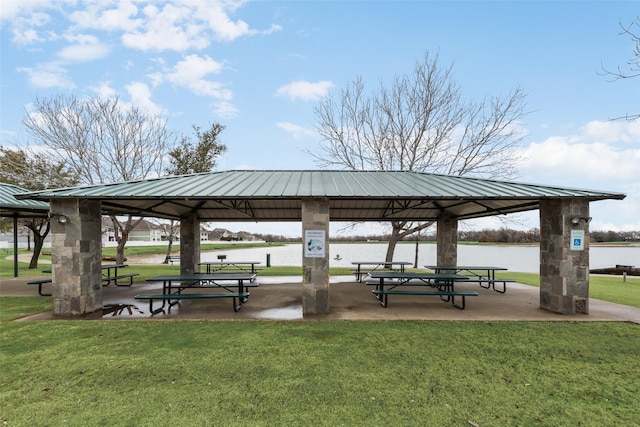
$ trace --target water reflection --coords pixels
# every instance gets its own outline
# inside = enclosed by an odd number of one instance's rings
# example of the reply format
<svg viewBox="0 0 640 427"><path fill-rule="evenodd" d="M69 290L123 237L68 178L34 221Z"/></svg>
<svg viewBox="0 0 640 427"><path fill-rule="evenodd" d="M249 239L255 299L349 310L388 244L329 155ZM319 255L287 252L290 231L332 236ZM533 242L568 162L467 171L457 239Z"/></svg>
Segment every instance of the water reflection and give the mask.
<svg viewBox="0 0 640 427"><path fill-rule="evenodd" d="M258 319L288 320L294 320L303 318L303 312L301 304L297 304L292 306L280 308L276 308L264 310L258 312L254 315L251 316Z"/></svg>
<svg viewBox="0 0 640 427"><path fill-rule="evenodd" d="M134 310L138 314L145 314L144 311L140 310L136 305L132 304L108 304L103 306L103 311L102 313L103 317L110 315L114 317L119 316L125 314L125 310L129 315L134 315Z"/></svg>

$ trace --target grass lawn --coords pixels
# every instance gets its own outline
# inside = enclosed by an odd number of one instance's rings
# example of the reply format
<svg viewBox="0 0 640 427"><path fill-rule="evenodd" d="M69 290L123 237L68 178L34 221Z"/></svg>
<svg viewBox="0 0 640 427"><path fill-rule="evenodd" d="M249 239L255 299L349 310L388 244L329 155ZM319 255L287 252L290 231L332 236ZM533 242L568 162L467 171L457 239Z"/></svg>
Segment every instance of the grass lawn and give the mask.
<svg viewBox="0 0 640 427"><path fill-rule="evenodd" d="M289 321L161 321L157 320L16 322L12 319L52 309L50 297L0 297L0 421L7 426L165 426L219 425L224 426L553 426L640 426L640 324L612 322ZM591 276L591 297L640 306L640 280L633 278ZM132 265L130 270L141 273L141 278L180 270L176 265ZM538 275L506 272L505 276L525 284L538 285ZM260 274L301 274L301 267L273 267L262 270ZM0 277L12 272L12 263L0 259ZM20 276L30 275L22 262ZM347 271L332 270L331 274L351 274Z"/></svg>
<svg viewBox="0 0 640 427"><path fill-rule="evenodd" d="M13 318L45 309L50 299L31 297L1 297L0 318L2 345L0 349L0 418L6 426L156 426L161 425L282 426L470 426L620 426L640 426L640 325L627 323L573 322L306 321L75 321L11 322Z"/></svg>

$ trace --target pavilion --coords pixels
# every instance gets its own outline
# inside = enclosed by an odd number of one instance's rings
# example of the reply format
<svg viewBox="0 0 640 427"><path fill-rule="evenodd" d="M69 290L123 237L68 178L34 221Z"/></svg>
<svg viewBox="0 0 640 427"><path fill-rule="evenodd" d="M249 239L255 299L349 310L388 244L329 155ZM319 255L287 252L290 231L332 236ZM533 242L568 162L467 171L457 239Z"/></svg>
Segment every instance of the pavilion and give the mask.
<svg viewBox="0 0 640 427"><path fill-rule="evenodd" d="M589 204L594 201L625 198L625 194L405 171L290 170L232 170L72 188L54 189L22 194L16 197L50 202L52 222L52 254L54 314L60 316L85 316L102 311L100 215L131 215L180 220L180 274L194 274L200 260L199 226L201 221L282 221L301 222L303 239L312 236L323 241L326 250L303 254L303 314L330 313L329 262L329 221L435 221L437 225L437 265L455 265L457 260L457 242L458 222L462 220L534 210L540 210L540 308L563 314L589 313ZM65 221L55 221L56 217L65 217Z"/></svg>

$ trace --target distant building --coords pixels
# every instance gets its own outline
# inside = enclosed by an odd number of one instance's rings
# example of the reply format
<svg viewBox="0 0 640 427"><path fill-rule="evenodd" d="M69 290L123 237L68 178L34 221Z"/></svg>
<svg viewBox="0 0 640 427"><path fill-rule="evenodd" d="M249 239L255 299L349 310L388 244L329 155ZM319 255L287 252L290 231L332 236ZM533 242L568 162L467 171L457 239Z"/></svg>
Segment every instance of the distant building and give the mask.
<svg viewBox="0 0 640 427"><path fill-rule="evenodd" d="M162 226L143 219L130 231L129 236L129 241L161 242L167 239L162 238L166 235L165 230Z"/></svg>

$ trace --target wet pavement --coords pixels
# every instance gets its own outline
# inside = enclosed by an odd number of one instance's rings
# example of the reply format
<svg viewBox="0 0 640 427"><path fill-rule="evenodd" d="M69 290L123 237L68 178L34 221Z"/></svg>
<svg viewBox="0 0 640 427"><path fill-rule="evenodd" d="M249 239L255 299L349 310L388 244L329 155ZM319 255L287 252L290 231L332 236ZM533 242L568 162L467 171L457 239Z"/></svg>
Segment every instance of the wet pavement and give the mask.
<svg viewBox="0 0 640 427"><path fill-rule="evenodd" d="M259 287L251 288L249 299L238 312L233 312L231 299L184 300L164 312L152 315L147 301L134 300L134 295L142 293L161 293L161 283L135 283L130 287L107 286L102 288L104 313L102 318L106 320L141 319L205 319L228 320L267 319L274 320L382 320L387 319L402 320L439 320L462 321L466 320L499 321L628 321L640 323L640 308L590 299L588 315L562 315L539 309L539 288L516 283L508 285L507 292L503 294L471 284L458 284L455 289L478 291L479 297L467 297L466 308L461 311L438 297L410 296L389 297L389 307L383 308L371 292L372 287L354 281L353 276L333 276L330 283L331 314L302 315L302 288L301 279L297 277L284 277L258 276ZM37 286L25 285L35 277L0 279L0 296L20 295L37 296ZM46 320L55 318L50 311L28 318L32 320ZM153 308L158 307L161 303L156 301Z"/></svg>

